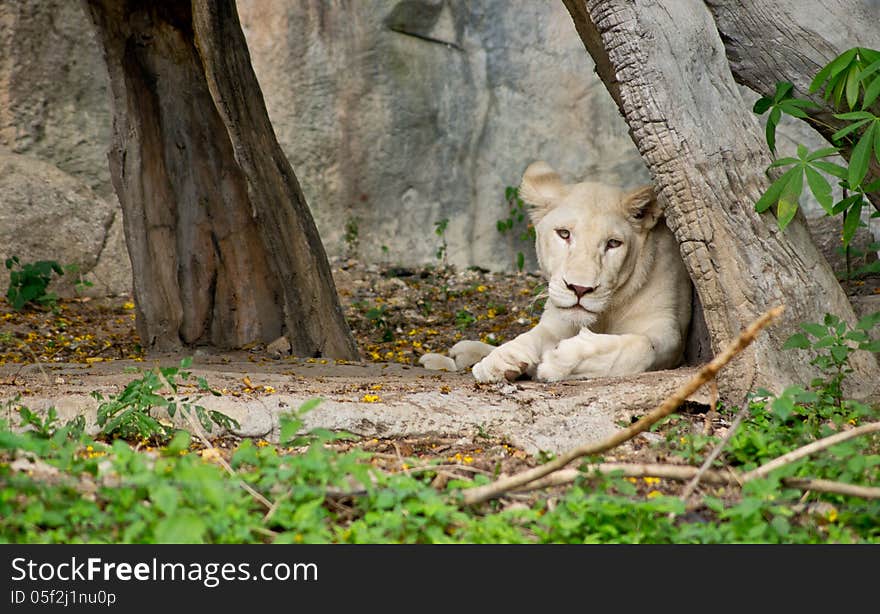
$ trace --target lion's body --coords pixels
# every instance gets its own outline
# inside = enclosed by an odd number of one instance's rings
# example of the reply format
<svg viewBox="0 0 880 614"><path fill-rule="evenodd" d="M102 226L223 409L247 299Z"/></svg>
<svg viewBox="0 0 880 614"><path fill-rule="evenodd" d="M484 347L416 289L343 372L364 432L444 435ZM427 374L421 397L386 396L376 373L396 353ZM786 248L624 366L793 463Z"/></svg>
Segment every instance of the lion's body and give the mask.
<svg viewBox="0 0 880 614"><path fill-rule="evenodd" d="M649 187L631 192L597 183L562 184L558 174L541 161L528 167L519 190L522 199L531 206L530 214L536 230L536 249L539 263L548 283L548 296L540 322L534 328L497 348L476 342L458 343L450 352L458 367L477 359L471 370L478 381L498 381L515 378L524 373L543 381L632 374L677 366L681 362L691 311L691 283L680 256L678 244L662 218L662 213ZM459 359L467 352L470 360Z"/></svg>

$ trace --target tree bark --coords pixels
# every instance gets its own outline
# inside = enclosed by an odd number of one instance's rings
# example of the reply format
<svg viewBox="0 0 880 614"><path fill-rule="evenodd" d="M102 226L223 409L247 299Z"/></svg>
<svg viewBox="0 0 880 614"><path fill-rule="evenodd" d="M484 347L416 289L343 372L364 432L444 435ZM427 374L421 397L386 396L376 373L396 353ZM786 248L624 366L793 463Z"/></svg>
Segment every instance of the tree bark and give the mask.
<svg viewBox="0 0 880 614"><path fill-rule="evenodd" d="M725 398L741 402L743 395L762 386L776 392L788 385L808 383L819 374L802 352L781 350L786 339L805 321L821 321L827 311L853 323L853 310L827 263L811 241L802 216L798 216L784 232L779 231L772 213L756 214L754 204L769 183L764 171L771 161L757 119L742 98L730 70L720 38L709 10L698 0L658 3L644 0L563 0L602 78L628 124L633 139L652 174L658 194L665 203L667 222L679 241L682 255L701 300L713 350L717 353L751 321L770 308L783 303L787 307L781 323L764 331L751 347L727 367L718 383ZM861 351L853 356L849 393L863 395L873 391L878 369L873 355Z"/></svg>
<svg viewBox="0 0 880 614"><path fill-rule="evenodd" d="M850 110L835 109L823 98L824 91L809 94L810 83L821 68L843 52L853 47L880 48L880 4L870 4L862 0L828 0L810 3L807 11L802 0L777 0L771 3L755 0L705 0L723 42L731 70L736 81L765 96L773 96L777 82L788 81L794 85L794 95L811 100L819 105L819 109L806 109L813 121L808 123L827 140L848 122L834 118L833 114ZM868 182L880 177L880 165L872 158ZM868 195L875 208L880 210L880 193L873 193ZM842 147L841 153L848 161L852 147Z"/></svg>
<svg viewBox="0 0 880 614"><path fill-rule="evenodd" d="M104 50L112 89L114 124L109 160L114 187L122 206L126 239L132 263L138 332L147 349L176 350L186 346L207 345L226 350L287 335L295 355L356 359L357 349L341 311L325 253L298 181L276 140L240 26L234 0L152 1L83 0Z"/></svg>

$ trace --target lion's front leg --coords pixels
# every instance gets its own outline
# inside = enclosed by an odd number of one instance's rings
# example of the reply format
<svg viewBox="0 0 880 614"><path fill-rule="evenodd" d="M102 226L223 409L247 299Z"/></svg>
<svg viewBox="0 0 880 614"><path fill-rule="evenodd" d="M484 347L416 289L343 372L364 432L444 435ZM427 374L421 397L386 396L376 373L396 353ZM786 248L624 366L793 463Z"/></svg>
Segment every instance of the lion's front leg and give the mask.
<svg viewBox="0 0 880 614"><path fill-rule="evenodd" d="M496 348L487 356L473 366L472 371L475 378L481 382L497 382L505 380L512 381L524 373L533 373L545 349L554 345L559 339L539 326Z"/></svg>
<svg viewBox="0 0 880 614"><path fill-rule="evenodd" d="M537 378L542 381L557 381L565 379L582 379L596 377L629 375L643 372L651 368L655 361L655 350L649 336L634 334L597 334L585 328L576 336L563 340L555 347L544 352L537 369Z"/></svg>

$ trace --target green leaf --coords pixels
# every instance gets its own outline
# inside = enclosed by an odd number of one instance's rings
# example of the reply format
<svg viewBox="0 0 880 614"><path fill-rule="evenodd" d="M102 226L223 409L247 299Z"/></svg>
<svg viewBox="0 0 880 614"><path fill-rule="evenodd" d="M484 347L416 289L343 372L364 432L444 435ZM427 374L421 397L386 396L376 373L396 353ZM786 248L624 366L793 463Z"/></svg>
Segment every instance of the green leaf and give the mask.
<svg viewBox="0 0 880 614"><path fill-rule="evenodd" d="M862 349L871 352L880 352L880 340L874 340L869 343L860 345L860 349Z"/></svg>
<svg viewBox="0 0 880 614"><path fill-rule="evenodd" d="M818 90L827 79L832 78L845 69L848 64L855 58L857 51L855 47L842 53L819 71L810 86L810 92L814 92Z"/></svg>
<svg viewBox="0 0 880 614"><path fill-rule="evenodd" d="M778 201L783 190L790 179L795 174L802 174L801 169L796 167L788 170L772 183L765 193L759 199L755 205L755 210L760 213L767 210Z"/></svg>
<svg viewBox="0 0 880 614"><path fill-rule="evenodd" d="M813 336L817 338L820 338L827 335L828 331L825 325L815 323L807 322L800 324L801 329Z"/></svg>
<svg viewBox="0 0 880 614"><path fill-rule="evenodd" d="M870 193L880 191L880 179L876 179L862 188L865 193ZM876 217L880 216L876 210L872 216L872 217ZM879 135L875 140L875 153L876 149L877 141L880 137ZM880 135L880 129L876 132ZM880 249L880 245L878 248L874 248L875 250Z"/></svg>
<svg viewBox="0 0 880 614"><path fill-rule="evenodd" d="M863 97L862 108L866 109L870 107L880 94L880 78L876 78L867 86Z"/></svg>
<svg viewBox="0 0 880 614"><path fill-rule="evenodd" d="M870 330L880 322L880 312L876 312L863 316L857 323L855 328L859 330Z"/></svg>
<svg viewBox="0 0 880 614"><path fill-rule="evenodd" d="M807 156L806 160L811 162L821 158L822 158L839 153L839 148L835 147L827 147L815 151L811 153Z"/></svg>
<svg viewBox="0 0 880 614"><path fill-rule="evenodd" d="M300 420L292 419L281 419L281 428L279 438L280 442L285 445L297 435L302 426L302 422Z"/></svg>
<svg viewBox="0 0 880 614"><path fill-rule="evenodd" d="M880 126L875 121L874 128L874 139L873 148L875 157L880 163ZM872 188L870 189L866 188L866 191L872 191L877 188ZM873 186L873 182L871 185Z"/></svg>
<svg viewBox="0 0 880 614"><path fill-rule="evenodd" d="M870 127L867 129L853 149L850 159L848 181L852 189L859 186L867 172L873 143L874 133L877 127L877 123L872 123Z"/></svg>
<svg viewBox="0 0 880 614"><path fill-rule="evenodd" d="M830 351L834 359L839 363L844 363L847 359L850 351L847 346L843 346L835 345L830 348Z"/></svg>
<svg viewBox="0 0 880 614"><path fill-rule="evenodd" d="M866 62L871 63L875 62L880 61L880 51L869 48L859 47L858 52L862 59Z"/></svg>
<svg viewBox="0 0 880 614"><path fill-rule="evenodd" d="M870 64L862 70L861 69L859 80L863 81L879 69L880 69L880 59Z"/></svg>
<svg viewBox="0 0 880 614"><path fill-rule="evenodd" d="M773 99L774 102L778 102L782 100L788 96L793 89L793 84L790 82L779 81L781 82L777 82L775 91Z"/></svg>
<svg viewBox="0 0 880 614"><path fill-rule="evenodd" d="M161 482L150 486L149 491L150 499L157 510L168 516L173 515L177 508L180 498L177 489L165 483Z"/></svg>
<svg viewBox="0 0 880 614"><path fill-rule="evenodd" d="M791 116L802 119L808 119L809 115L795 105L789 104L789 101L785 101L778 105L779 109Z"/></svg>
<svg viewBox="0 0 880 614"><path fill-rule="evenodd" d="M794 173L786 184L779 198L777 212L777 220L780 230L784 230L794 217L797 211L799 203L799 198L803 189L803 173L801 168L796 168L797 173Z"/></svg>
<svg viewBox="0 0 880 614"><path fill-rule="evenodd" d="M786 158L781 158L774 161L767 168L772 168L794 164L801 162L798 158L790 157L784 157Z"/></svg>
<svg viewBox="0 0 880 614"><path fill-rule="evenodd" d="M781 112L778 107L774 107L768 117L765 129L765 135L768 147L775 156L776 150L775 131L781 117Z"/></svg>
<svg viewBox="0 0 880 614"><path fill-rule="evenodd" d="M297 412L298 415L303 415L315 409L319 405L323 402L323 398L312 398L302 403L298 409Z"/></svg>
<svg viewBox="0 0 880 614"><path fill-rule="evenodd" d="M204 538L207 528L201 518L193 511L182 511L177 514L163 519L156 527L154 537L156 543L164 544L183 543L204 543Z"/></svg>
<svg viewBox="0 0 880 614"><path fill-rule="evenodd" d="M835 118L849 121L855 120L868 119L868 120L875 119L876 116L872 113L863 110L859 111L855 111L843 113L835 114L834 115Z"/></svg>
<svg viewBox="0 0 880 614"><path fill-rule="evenodd" d="M834 133L831 137L832 141L836 141L856 130L870 121L872 119L862 119L843 128Z"/></svg>
<svg viewBox="0 0 880 614"><path fill-rule="evenodd" d="M846 76L846 103L850 109L856 109L856 104L859 100L859 68L855 63L849 67L849 71Z"/></svg>
<svg viewBox="0 0 880 614"><path fill-rule="evenodd" d="M811 345L811 344L807 336L802 333L797 333L788 338L782 348L786 350L791 349L808 349Z"/></svg>
<svg viewBox="0 0 880 614"><path fill-rule="evenodd" d="M191 435L187 432L182 430L178 430L166 447L164 451L165 455L178 455L179 453L188 449L191 442Z"/></svg>
<svg viewBox="0 0 880 614"><path fill-rule="evenodd" d="M806 99L790 98L782 101L781 105L798 107L799 108L818 108L821 106L810 100Z"/></svg>
<svg viewBox="0 0 880 614"><path fill-rule="evenodd" d="M861 198L861 194L856 194L845 198L841 200L835 204L832 210L832 214L836 215L844 212L852 206L855 202Z"/></svg>
<svg viewBox="0 0 880 614"><path fill-rule="evenodd" d="M855 234L855 233L861 222L861 217L862 201L860 197L857 202L847 210L843 227L843 246L847 247L850 243Z"/></svg>
<svg viewBox="0 0 880 614"><path fill-rule="evenodd" d="M810 166L806 166L804 170L809 188L816 199L829 216L833 208L832 188L828 181L819 173Z"/></svg>
<svg viewBox="0 0 880 614"><path fill-rule="evenodd" d="M833 98L833 105L840 108L846 82L845 76L840 78L832 79L834 86L831 90L826 92L826 98Z"/></svg>
<svg viewBox="0 0 880 614"><path fill-rule="evenodd" d="M772 106L773 102L771 98L767 97L760 97L755 103L753 107L753 112L759 115L764 113Z"/></svg>
<svg viewBox="0 0 880 614"><path fill-rule="evenodd" d="M781 420L784 421L794 412L794 400L786 396L782 396L773 400L771 404L771 410L773 414Z"/></svg>

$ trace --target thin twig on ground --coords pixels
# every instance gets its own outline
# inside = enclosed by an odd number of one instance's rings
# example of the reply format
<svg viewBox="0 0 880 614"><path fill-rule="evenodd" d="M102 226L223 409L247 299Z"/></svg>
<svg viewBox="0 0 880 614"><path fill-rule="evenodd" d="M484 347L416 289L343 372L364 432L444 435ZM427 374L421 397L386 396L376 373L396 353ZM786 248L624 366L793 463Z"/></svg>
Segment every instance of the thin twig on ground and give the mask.
<svg viewBox="0 0 880 614"><path fill-rule="evenodd" d="M719 442L706 458L695 475L687 485L680 496L682 501L687 502L690 497L693 493L703 476L708 470L724 449L749 411L747 403L740 410L735 417L723 439Z"/></svg>
<svg viewBox="0 0 880 614"><path fill-rule="evenodd" d="M273 514L276 506L268 499L244 481L231 466L222 455L217 455L216 460L230 476L235 477L238 481L239 485L257 501L267 509L267 517ZM195 435L196 435L208 449L214 447L201 426L192 415L192 411L181 411L191 426ZM173 394L176 389L160 369L156 367L155 371L159 377ZM174 394L175 400L177 400L178 395Z"/></svg>
<svg viewBox="0 0 880 614"><path fill-rule="evenodd" d="M697 474L698 468L686 465L623 463L602 463L586 466L581 469L565 469L554 472L541 479L536 480L516 489L516 493L569 484L579 477L588 478L592 473L605 474L617 473L624 477L653 477L678 481L683 481L691 479ZM719 485L739 484L740 478L733 470L723 469L705 471L704 482Z"/></svg>
<svg viewBox="0 0 880 614"><path fill-rule="evenodd" d="M579 446L538 467L501 479L486 485L465 490L463 494L463 504L472 505L486 501L545 476L564 467L576 459L600 453L613 448L630 439L672 413L691 395L704 384L714 378L718 371L752 342L759 332L783 312L784 306L780 305L766 312L751 324L723 351L710 362L702 367L694 377L683 385L651 412L632 425L597 443L590 443Z"/></svg>
<svg viewBox="0 0 880 614"><path fill-rule="evenodd" d="M771 472L785 465L852 438L866 434L880 432L880 422L873 422L829 436L782 455L747 473L742 476L744 481L765 477Z"/></svg>

